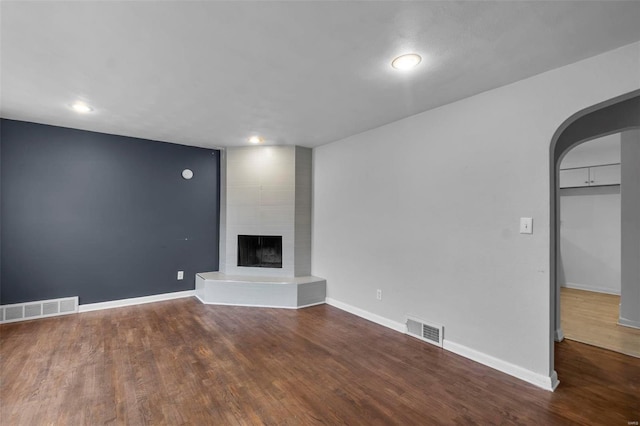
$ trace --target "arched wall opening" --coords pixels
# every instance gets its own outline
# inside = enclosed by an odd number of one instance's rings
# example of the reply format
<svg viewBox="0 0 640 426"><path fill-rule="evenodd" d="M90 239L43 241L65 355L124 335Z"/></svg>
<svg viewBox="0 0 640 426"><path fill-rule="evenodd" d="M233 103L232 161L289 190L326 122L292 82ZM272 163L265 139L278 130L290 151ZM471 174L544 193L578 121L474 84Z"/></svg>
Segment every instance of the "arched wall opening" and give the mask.
<svg viewBox="0 0 640 426"><path fill-rule="evenodd" d="M580 144L601 137L633 129L640 129L640 90L636 90L593 106L578 112L565 121L558 129L553 136L550 147L550 280L551 286L550 297L551 326L550 335L550 365L554 367L554 341L559 341L563 338L560 319L560 286L558 282L558 269L557 254L559 250L560 233L559 220L559 169L562 159L571 149Z"/></svg>

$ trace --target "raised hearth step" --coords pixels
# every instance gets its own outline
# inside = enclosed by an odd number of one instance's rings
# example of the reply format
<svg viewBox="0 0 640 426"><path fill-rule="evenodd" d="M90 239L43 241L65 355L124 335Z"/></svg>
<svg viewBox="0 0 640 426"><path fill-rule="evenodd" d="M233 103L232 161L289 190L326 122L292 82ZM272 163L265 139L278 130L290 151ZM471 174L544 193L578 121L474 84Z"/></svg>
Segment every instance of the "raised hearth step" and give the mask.
<svg viewBox="0 0 640 426"><path fill-rule="evenodd" d="M209 304L264 307L287 308L296 309L325 303L326 293L326 279L312 276L294 277L271 277L228 275L218 272L205 272L196 274L196 296L202 303Z"/></svg>

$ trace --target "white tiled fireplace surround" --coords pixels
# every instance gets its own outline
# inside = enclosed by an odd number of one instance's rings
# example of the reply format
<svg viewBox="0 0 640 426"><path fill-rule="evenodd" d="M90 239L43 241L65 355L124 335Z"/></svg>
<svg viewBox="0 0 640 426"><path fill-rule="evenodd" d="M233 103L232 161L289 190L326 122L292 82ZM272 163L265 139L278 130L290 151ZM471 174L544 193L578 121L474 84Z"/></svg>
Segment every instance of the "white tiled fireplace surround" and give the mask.
<svg viewBox="0 0 640 426"><path fill-rule="evenodd" d="M204 303L295 308L324 303L326 292L326 283L324 279L311 276L311 212L312 188L312 149L296 146L258 146L254 147L230 148L221 153L220 271L201 273L196 275L196 295ZM237 266L237 249L238 235L282 235L282 268L241 267Z"/></svg>

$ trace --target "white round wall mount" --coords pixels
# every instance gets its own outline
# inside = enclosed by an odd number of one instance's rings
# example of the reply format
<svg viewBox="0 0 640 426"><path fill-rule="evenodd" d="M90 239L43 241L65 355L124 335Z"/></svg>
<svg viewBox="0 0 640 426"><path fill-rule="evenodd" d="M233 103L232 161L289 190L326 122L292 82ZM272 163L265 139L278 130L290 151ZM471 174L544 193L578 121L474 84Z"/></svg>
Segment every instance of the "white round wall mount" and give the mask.
<svg viewBox="0 0 640 426"><path fill-rule="evenodd" d="M184 169L182 172L182 177L187 180L191 179L193 177L193 173L192 170L188 169Z"/></svg>

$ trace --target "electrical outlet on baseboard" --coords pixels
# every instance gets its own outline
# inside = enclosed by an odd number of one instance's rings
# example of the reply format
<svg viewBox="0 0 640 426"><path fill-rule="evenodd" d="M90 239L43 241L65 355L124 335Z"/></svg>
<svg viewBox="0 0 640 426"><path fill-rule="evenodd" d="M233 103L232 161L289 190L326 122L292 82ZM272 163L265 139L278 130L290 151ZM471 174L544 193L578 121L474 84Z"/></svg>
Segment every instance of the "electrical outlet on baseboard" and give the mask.
<svg viewBox="0 0 640 426"><path fill-rule="evenodd" d="M177 280L183 280L184 278L184 271L178 271L177 274Z"/></svg>

